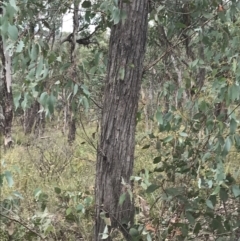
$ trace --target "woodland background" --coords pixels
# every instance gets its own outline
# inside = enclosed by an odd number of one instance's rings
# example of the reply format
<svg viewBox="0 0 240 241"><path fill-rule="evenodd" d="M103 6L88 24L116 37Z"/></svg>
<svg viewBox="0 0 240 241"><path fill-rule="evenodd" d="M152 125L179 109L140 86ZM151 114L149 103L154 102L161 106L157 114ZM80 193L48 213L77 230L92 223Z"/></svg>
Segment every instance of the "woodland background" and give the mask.
<svg viewBox="0 0 240 241"><path fill-rule="evenodd" d="M0 128L1 132L0 161L0 236L5 240L94 240L94 227L96 220L95 193L95 181L98 170L97 159L103 108L107 101L105 84L108 71L109 51L114 43L110 40L111 30L131 17L123 10L136 1L100 0L85 1L73 0L10 0L0 2L0 58ZM240 1L196 0L148 0L148 30L141 33L148 39L142 70L141 86L136 117L135 147L134 168L131 174L132 189L122 180L125 193L119 195L119 206L123 205L127 195L131 198L135 211L134 221L127 226L128 240L240 240L240 135L239 131L240 109ZM126 236L122 230L108 228L113 220L105 214L101 217L106 226L101 235L102 240L125 240ZM72 12L73 33L62 32L63 16ZM124 68L116 69L120 81L127 75ZM129 141L127 135L123 143ZM138 43L132 42L133 48Z"/></svg>

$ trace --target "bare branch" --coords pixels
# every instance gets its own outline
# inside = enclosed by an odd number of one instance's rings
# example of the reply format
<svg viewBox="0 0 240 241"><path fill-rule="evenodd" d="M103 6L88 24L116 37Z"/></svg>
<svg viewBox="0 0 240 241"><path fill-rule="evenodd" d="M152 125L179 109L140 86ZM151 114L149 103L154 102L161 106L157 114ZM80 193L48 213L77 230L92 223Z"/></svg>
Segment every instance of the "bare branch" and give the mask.
<svg viewBox="0 0 240 241"><path fill-rule="evenodd" d="M6 218L7 219L20 224L20 225L24 227L28 230L33 233L37 236L41 238L41 240L44 240L44 237L36 231L35 230L28 227L27 224L25 224L21 221L14 218L12 218L3 214L4 213L0 213L1 216Z"/></svg>

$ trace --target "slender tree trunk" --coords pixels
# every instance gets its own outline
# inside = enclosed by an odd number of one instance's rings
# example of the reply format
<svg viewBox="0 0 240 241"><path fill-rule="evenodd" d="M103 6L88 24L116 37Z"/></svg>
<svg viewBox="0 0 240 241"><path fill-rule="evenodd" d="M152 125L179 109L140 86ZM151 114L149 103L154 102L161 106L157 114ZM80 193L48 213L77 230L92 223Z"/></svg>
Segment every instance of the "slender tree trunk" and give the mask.
<svg viewBox="0 0 240 241"><path fill-rule="evenodd" d="M28 108L24 111L24 123L23 121L24 131L25 135L30 134L33 132L34 132L37 137L41 135L43 135L42 134L44 130L45 118L44 113L39 113L40 108L40 104L36 101L38 100L34 100L33 104Z"/></svg>
<svg viewBox="0 0 240 241"><path fill-rule="evenodd" d="M2 114L4 118L2 118L2 125L4 140L4 145L5 147L9 147L12 143L11 131L12 127L13 113L13 99L11 83L12 82L11 77L11 59L6 50L1 35L0 37L0 56L1 60L2 70L0 73L0 105L2 108Z"/></svg>
<svg viewBox="0 0 240 241"><path fill-rule="evenodd" d="M76 40L77 34L79 30L79 0L75 0L74 3L73 22L73 30L71 46L71 59L72 69L70 74L74 82L77 82L77 68L76 49L77 45L76 44ZM71 102L74 102L74 96L71 96L70 100L69 113L70 118L68 121L69 132L68 133L68 141L70 144L75 140L76 136L76 110L74 106Z"/></svg>
<svg viewBox="0 0 240 241"><path fill-rule="evenodd" d="M111 32L109 52L109 58L105 88L105 96L103 107L100 142L98 148L95 191L96 207L95 241L101 240L101 233L103 233L106 226L105 222L107 219L108 229L109 232L114 229L120 229L127 240L131 240L128 230L128 224L133 224L134 212L134 204L130 199L128 192L132 187L130 180L133 171L135 140L136 116L143 69L143 61L144 57L147 32L148 0L132 0L127 3L123 0L119 0L119 8L127 14L127 19L113 26ZM119 199L122 194L126 194L126 198L122 205L119 204ZM106 216L105 221L99 216ZM112 240L109 236L106 240Z"/></svg>
<svg viewBox="0 0 240 241"><path fill-rule="evenodd" d="M71 113L70 111L71 115L68 123L68 141L70 144L75 140L76 136L76 119L74 115L75 115L71 109Z"/></svg>
<svg viewBox="0 0 240 241"><path fill-rule="evenodd" d="M154 111L153 103L154 97L154 92L153 88L154 78L155 75L152 75L149 82L149 115L152 119L153 117ZM153 125L153 123L151 119L150 124L149 130L151 134L152 133Z"/></svg>

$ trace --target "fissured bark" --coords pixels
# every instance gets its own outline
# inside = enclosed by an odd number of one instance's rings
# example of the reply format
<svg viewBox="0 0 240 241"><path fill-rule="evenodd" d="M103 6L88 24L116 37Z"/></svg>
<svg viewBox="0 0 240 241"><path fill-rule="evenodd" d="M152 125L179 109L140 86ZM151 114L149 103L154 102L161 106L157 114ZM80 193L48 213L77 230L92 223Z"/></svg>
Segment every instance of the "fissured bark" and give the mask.
<svg viewBox="0 0 240 241"><path fill-rule="evenodd" d="M143 63L147 34L148 0L132 0L128 1L120 0L119 5L120 10L126 13L127 18L112 27L110 41L107 75L105 85L105 91L102 118L100 142L98 148L95 191L96 207L95 241L101 240L101 233L103 233L106 226L105 221L100 216L105 216L108 224L108 231L115 229L119 229L127 240L132 240L128 232L129 224L133 224L134 212L134 206L127 191L133 187L130 182L130 178L132 174L134 161L135 138L136 118L140 88L143 70ZM119 197L125 193L126 198L122 205L119 205ZM110 237L104 240L112 240ZM121 184L124 181L126 185Z"/></svg>

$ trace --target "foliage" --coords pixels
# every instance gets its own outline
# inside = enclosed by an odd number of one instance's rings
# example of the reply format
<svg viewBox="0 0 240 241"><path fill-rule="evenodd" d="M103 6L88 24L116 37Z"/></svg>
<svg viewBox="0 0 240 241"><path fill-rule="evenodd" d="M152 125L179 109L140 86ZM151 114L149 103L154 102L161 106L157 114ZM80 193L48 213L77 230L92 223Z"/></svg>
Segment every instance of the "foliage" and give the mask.
<svg viewBox="0 0 240 241"><path fill-rule="evenodd" d="M132 179L136 185L133 193L136 209L135 225L128 229L134 240L201 240L213 238L217 240L232 240L239 238L239 215L240 183L239 154L240 146L239 123L240 76L239 39L240 4L237 0L223 2L224 11L217 10L221 1L151 1L151 11L149 15L149 26L147 54L145 60L145 70L142 82L142 99L139 104L137 120L135 173ZM87 240L92 236L91 227L94 219L93 180L85 181L87 177L94 175L93 167L96 153L88 144L95 145L97 130L92 130L87 124L92 121L99 120L103 98L102 91L106 70L109 27L126 18L126 14L118 9L118 1L81 1L80 6L80 30L77 35L78 46L77 50L77 81L73 77L73 67L70 57L70 34L61 32L62 16L71 10L73 1L19 1L11 0L2 3L3 14L0 18L0 33L12 58L13 88L15 109L27 110L36 99L49 119L46 134L47 138L23 140L19 137L15 137L14 157L9 156L9 152L5 154L1 164L0 182L1 194L1 220L6 236L16 239L34 240L46 237L53 240L68 233L65 239L74 240L80 235ZM86 139L76 139L76 145L68 146L63 136L55 131L56 122L67 103L73 107L82 129L81 134ZM87 169L78 159L89 161L90 165ZM125 197L121 196L120 205L124 202ZM121 240L117 233L115 240ZM81 117L77 115L81 109ZM14 128L21 134L21 130Z"/></svg>
<svg viewBox="0 0 240 241"><path fill-rule="evenodd" d="M79 238L83 238L89 241L91 234L91 226L89 223L92 219L94 210L93 189L87 184L93 182L93 175L85 174L94 172L92 164L89 159L92 151L88 144L81 144L85 146L79 154L78 148L70 147L60 141L54 142L59 139L57 134L53 139L48 139L48 147L44 141L33 143L32 148L28 151L22 146L16 146L14 151L5 154L2 160L0 185L1 197L0 201L1 215L1 226L5 232L6 236L15 240L41 240L45 238L52 240L63 238L67 240L75 240ZM37 166L36 162L41 155L45 156L51 162L55 161L56 166L55 168L53 162L51 166L52 169L47 172L49 166L45 163L46 168L44 169ZM68 159L58 155L65 147L70 148ZM77 142L83 143L83 140L78 137ZM62 168L60 173L57 172L60 167ZM74 149L76 153L71 153Z"/></svg>

